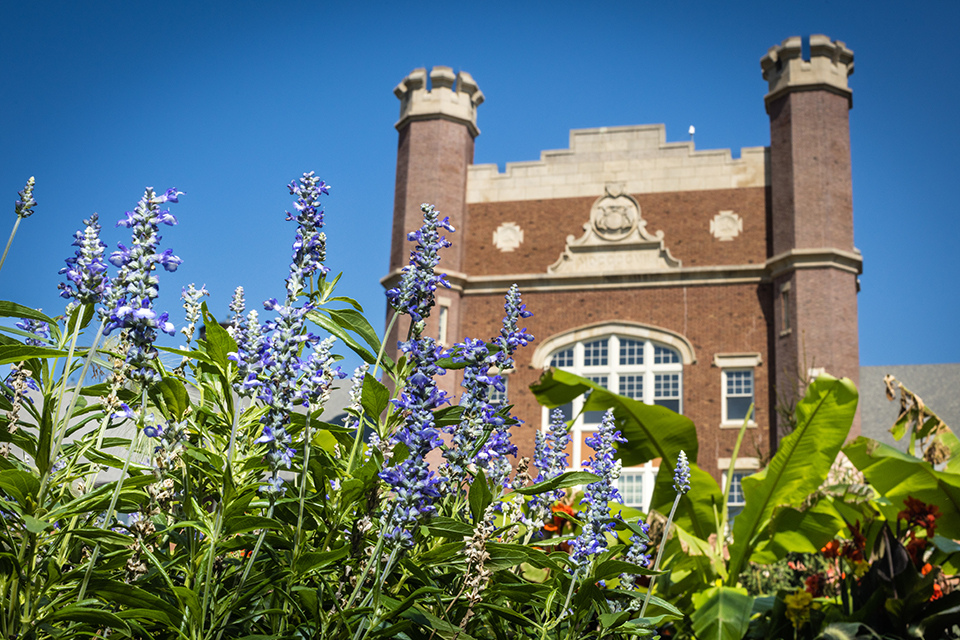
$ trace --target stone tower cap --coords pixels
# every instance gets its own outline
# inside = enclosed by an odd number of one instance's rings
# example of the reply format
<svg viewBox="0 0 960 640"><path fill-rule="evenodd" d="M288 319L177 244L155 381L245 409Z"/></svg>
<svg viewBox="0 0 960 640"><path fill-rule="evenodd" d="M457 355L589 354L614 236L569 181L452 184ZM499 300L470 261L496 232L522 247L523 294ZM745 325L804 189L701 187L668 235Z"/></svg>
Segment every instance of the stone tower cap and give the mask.
<svg viewBox="0 0 960 640"><path fill-rule="evenodd" d="M467 127L473 137L478 136L480 132L476 124L476 109L484 100L484 96L470 74L462 71L456 74L448 66L434 66L429 75L431 87L427 88L427 73L425 68L415 69L394 89L394 93L400 101L400 117L395 126L398 130L413 120L444 119L463 124Z"/></svg>
<svg viewBox="0 0 960 640"><path fill-rule="evenodd" d="M816 90L825 90L847 97L852 107L852 91L849 87L847 78L854 72L854 54L841 40L833 41L825 35L816 34L809 37L810 60L804 60L802 56L802 37L794 36L783 40L781 44L771 47L760 61L764 79L769 82L769 91L765 98L765 103L769 106L771 102L789 91Z"/></svg>

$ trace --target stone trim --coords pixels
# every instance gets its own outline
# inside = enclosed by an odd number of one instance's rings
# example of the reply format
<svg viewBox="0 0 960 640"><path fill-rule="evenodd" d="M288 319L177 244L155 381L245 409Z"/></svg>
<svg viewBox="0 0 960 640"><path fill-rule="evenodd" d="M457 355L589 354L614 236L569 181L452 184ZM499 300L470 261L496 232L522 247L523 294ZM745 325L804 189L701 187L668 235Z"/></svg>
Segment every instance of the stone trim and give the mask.
<svg viewBox="0 0 960 640"><path fill-rule="evenodd" d="M760 465L759 458L753 457L737 457L735 470L740 470L759 469ZM729 457L725 458L718 458L718 469L722 471L730 470L731 460Z"/></svg>
<svg viewBox="0 0 960 640"><path fill-rule="evenodd" d="M665 125L647 125L571 130L569 149L542 151L540 161L509 162L501 174L496 164L471 165L468 169L466 203L499 202L580 197L601 197L609 183L622 183L624 192L633 194L760 187L769 185L769 149L765 147L749 147L741 149L741 158L733 159L730 149L696 150L692 141L666 142Z"/></svg>
<svg viewBox="0 0 960 640"><path fill-rule="evenodd" d="M432 87L428 90L426 69L422 68L415 69L394 89L394 93L400 101L400 118L394 126L399 130L411 121L441 119L465 125L474 139L480 134L476 122L477 118L476 109L484 100L484 96L470 74L462 71L455 75L450 67L442 66L434 66L429 75Z"/></svg>
<svg viewBox="0 0 960 640"><path fill-rule="evenodd" d="M818 248L816 249L793 249L769 258L765 264L771 278L775 278L798 269L809 269L832 268L858 275L862 273L863 258L859 251L852 252L831 248Z"/></svg>
<svg viewBox="0 0 960 640"><path fill-rule="evenodd" d="M753 368L762 365L762 357L760 353L753 352L751 353L740 353L714 354L713 359L712 366L724 369L738 369Z"/></svg>
<svg viewBox="0 0 960 640"><path fill-rule="evenodd" d="M693 346L688 339L676 332L651 325L635 322L620 321L596 323L575 328L552 336L539 344L531 357L531 367L537 369L546 368L551 354L561 346L594 338L615 334L619 336L634 337L657 342L674 348L679 352L683 365L696 364L696 358Z"/></svg>
<svg viewBox="0 0 960 640"><path fill-rule="evenodd" d="M771 47L761 61L763 76L768 82L769 91L764 100L768 110L772 102L789 92L796 91L828 91L847 98L852 106L852 92L848 85L848 76L854 72L854 53L841 41L833 41L825 35L815 34L810 36L810 60L802 59L802 38L795 36L784 39L781 44Z"/></svg>

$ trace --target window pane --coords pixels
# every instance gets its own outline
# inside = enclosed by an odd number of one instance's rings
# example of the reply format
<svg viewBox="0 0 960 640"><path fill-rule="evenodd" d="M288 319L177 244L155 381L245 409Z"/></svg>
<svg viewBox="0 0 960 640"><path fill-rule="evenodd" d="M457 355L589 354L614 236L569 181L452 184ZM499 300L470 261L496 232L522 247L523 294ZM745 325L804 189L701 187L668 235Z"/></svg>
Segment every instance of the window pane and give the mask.
<svg viewBox="0 0 960 640"><path fill-rule="evenodd" d="M680 413L680 399L655 399L654 404L668 408L676 413Z"/></svg>
<svg viewBox="0 0 960 640"><path fill-rule="evenodd" d="M599 424L606 412L605 410L599 410L595 411L588 411L584 412L584 424ZM608 376L587 376L590 380L606 389L608 388ZM587 392L584 396L585 403L588 397L589 399L590 392Z"/></svg>
<svg viewBox="0 0 960 640"><path fill-rule="evenodd" d="M680 374L655 374L654 398L680 398Z"/></svg>
<svg viewBox="0 0 960 640"><path fill-rule="evenodd" d="M619 379L619 394L633 399L642 400L643 396L643 375L621 375Z"/></svg>
<svg viewBox="0 0 960 640"><path fill-rule="evenodd" d="M584 344L584 366L606 366L608 363L608 338Z"/></svg>
<svg viewBox="0 0 960 640"><path fill-rule="evenodd" d="M654 364L658 364L681 363L678 352L666 347L655 345L654 350Z"/></svg>
<svg viewBox="0 0 960 640"><path fill-rule="evenodd" d="M572 347L559 352L553 355L551 363L553 367L574 367L574 350Z"/></svg>
<svg viewBox="0 0 960 640"><path fill-rule="evenodd" d="M745 505L745 500L741 482L743 478L750 474L747 472L734 471L732 475L730 491L728 498L728 505Z"/></svg>
<svg viewBox="0 0 960 640"><path fill-rule="evenodd" d="M727 397L727 420L738 420L742 421L746 416L750 406L753 402L753 397Z"/></svg>
<svg viewBox="0 0 960 640"><path fill-rule="evenodd" d="M507 404L508 381L505 377L503 380L504 391L499 391L492 385L489 386L489 401L491 405L503 405Z"/></svg>
<svg viewBox="0 0 960 640"><path fill-rule="evenodd" d="M740 371L726 371L726 391L728 396L734 395L739 396L753 396L753 370L744 370Z"/></svg>
<svg viewBox="0 0 960 640"><path fill-rule="evenodd" d="M643 365L644 342L635 340L621 338L620 341L619 365Z"/></svg>
<svg viewBox="0 0 960 640"><path fill-rule="evenodd" d="M622 496L624 505L635 507L643 507L643 471L639 472L623 471L620 477L617 481L618 488Z"/></svg>

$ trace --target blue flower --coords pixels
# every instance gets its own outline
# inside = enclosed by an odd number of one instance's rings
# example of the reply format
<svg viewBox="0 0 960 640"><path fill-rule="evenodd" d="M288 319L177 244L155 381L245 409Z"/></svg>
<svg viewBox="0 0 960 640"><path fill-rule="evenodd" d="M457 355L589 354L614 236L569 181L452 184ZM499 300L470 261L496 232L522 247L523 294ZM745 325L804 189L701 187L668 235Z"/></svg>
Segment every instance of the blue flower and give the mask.
<svg viewBox="0 0 960 640"><path fill-rule="evenodd" d="M420 323L429 315L430 309L435 305L434 294L437 286L450 287L444 275L435 273L435 268L439 262L439 250L452 246L449 241L439 235L439 230L444 229L452 233L455 229L449 222L449 218L439 219L439 214L431 204L421 204L421 210L424 215L424 223L421 228L408 234L408 240L418 242L411 254L410 264L403 268L399 287L387 291L386 295L391 306L399 312L410 315L413 325Z"/></svg>
<svg viewBox="0 0 960 640"><path fill-rule="evenodd" d="M18 192L19 198L15 204L15 211L17 216L22 219L29 218L34 212L32 208L38 204L33 197L33 192L35 184L35 179L32 175L28 180L23 190Z"/></svg>
<svg viewBox="0 0 960 640"><path fill-rule="evenodd" d="M674 475L674 482L673 486L678 493L683 494L687 493L690 489L690 469L686 454L682 449L679 453Z"/></svg>
<svg viewBox="0 0 960 640"><path fill-rule="evenodd" d="M581 533L572 543L571 558L578 566L583 567L589 564L591 557L607 549L606 533L613 531L615 524L611 521L609 503L623 504L621 496L614 483L620 472L620 463L615 458L615 444L627 441L616 428L612 409L606 412L596 433L585 439L585 443L594 450L593 456L582 464L596 475L600 476L600 480L587 485L581 504L588 507L580 512L583 523Z"/></svg>
<svg viewBox="0 0 960 640"><path fill-rule="evenodd" d="M168 250L158 254L157 245L161 239L158 233L159 224L175 225L176 221L168 212L159 209L159 204L169 201L176 202L179 192L168 190L165 195L158 196L149 186L134 211L126 213L126 218L116 225L132 229L132 241L130 249L118 243L118 250L109 257L110 262L119 268L117 275L107 288L102 313L106 321L104 333L108 334L116 329L127 329L130 343L126 358L131 378L144 384L150 384L159 380L160 376L152 364L157 357L157 351L153 345L158 329L173 336L174 328L166 313L158 315L152 309L153 301L159 296L158 279L153 273L158 264L173 272L182 261Z"/></svg>
<svg viewBox="0 0 960 640"><path fill-rule="evenodd" d="M84 220L85 229L74 234L75 241L71 245L77 247L75 255L64 260L67 265L58 272L65 275L71 284L60 283L61 297L75 300L67 306L68 313L75 305L94 304L100 301L108 284L107 267L103 259L104 250L107 245L100 240L101 226L98 221L98 214L94 213L88 220Z"/></svg>
<svg viewBox="0 0 960 640"><path fill-rule="evenodd" d="M50 332L48 322L34 320L26 318L21 318L21 322L17 322L15 326L25 332L33 334L37 338L25 338L24 343L31 346L45 346L49 344L50 336Z"/></svg>
<svg viewBox="0 0 960 640"><path fill-rule="evenodd" d="M302 293L305 281L316 273L325 274L330 270L324 265L326 246L326 236L321 230L324 225L324 212L319 199L321 194L329 194L329 186L314 175L314 172L304 173L300 180L291 182L288 186L291 195L299 196L294 204L297 214L286 213L286 220L297 220L298 226L293 247L293 253L287 285L288 300L294 300Z"/></svg>
<svg viewBox="0 0 960 640"><path fill-rule="evenodd" d="M624 560L639 566L646 566L650 560L650 556L646 554L647 548L643 538L635 533L630 538L630 543L627 552L624 556ZM620 575L621 588L628 590L636 590L636 574L624 573ZM649 526L639 521L639 525L645 534L649 532Z"/></svg>
<svg viewBox="0 0 960 640"><path fill-rule="evenodd" d="M564 420L563 413L560 409L554 409L546 435L538 430L535 435L535 443L534 464L538 470L538 475L535 479L534 483L541 483L561 475L568 468L566 449L571 440L568 426ZM564 495L563 490L557 489L532 496L527 504L531 521L539 526L551 512L551 506Z"/></svg>
<svg viewBox="0 0 960 640"><path fill-rule="evenodd" d="M185 319L187 324L180 331L185 335L187 344L191 342L195 329L195 325L200 320L202 306L200 301L203 296L210 296L204 285L198 291L192 282L188 287L182 289L182 295L183 305L185 312ZM172 330L173 325L169 324Z"/></svg>

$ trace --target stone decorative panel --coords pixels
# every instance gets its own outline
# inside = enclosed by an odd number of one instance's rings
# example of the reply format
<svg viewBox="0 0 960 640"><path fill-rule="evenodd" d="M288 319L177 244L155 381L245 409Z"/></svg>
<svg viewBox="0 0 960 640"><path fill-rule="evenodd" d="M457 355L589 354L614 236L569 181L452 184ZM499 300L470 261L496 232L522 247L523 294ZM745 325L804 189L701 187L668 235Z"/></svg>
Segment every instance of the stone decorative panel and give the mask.
<svg viewBox="0 0 960 640"><path fill-rule="evenodd" d="M584 224L584 233L579 239L568 235L565 249L556 262L546 269L549 274L570 273L630 273L675 268L681 265L664 246L662 230L653 235L646 230L646 221L642 219L639 203L634 197L624 192L623 183L608 183L605 188L606 193L593 204L590 213L590 221Z"/></svg>
<svg viewBox="0 0 960 640"><path fill-rule="evenodd" d="M720 211L710 222L710 233L716 238L721 241L731 241L739 235L743 230L743 221L737 213L729 211Z"/></svg>
<svg viewBox="0 0 960 640"><path fill-rule="evenodd" d="M524 233L520 226L513 222L504 222L493 232L493 243L500 252L512 252L520 246L524 238Z"/></svg>

